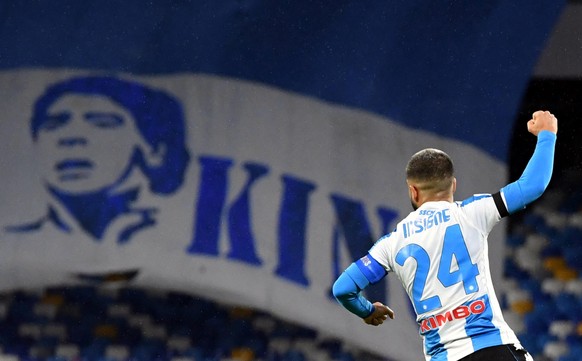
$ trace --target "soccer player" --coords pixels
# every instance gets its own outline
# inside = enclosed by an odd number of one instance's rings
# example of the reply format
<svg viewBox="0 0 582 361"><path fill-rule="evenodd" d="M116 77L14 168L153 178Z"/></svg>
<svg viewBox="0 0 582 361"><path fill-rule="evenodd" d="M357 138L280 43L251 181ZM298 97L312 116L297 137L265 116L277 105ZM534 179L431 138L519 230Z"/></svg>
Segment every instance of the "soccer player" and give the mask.
<svg viewBox="0 0 582 361"><path fill-rule="evenodd" d="M388 317L394 318L394 311L379 302L371 303L360 292L370 284L374 284L391 272L395 273L405 289L416 312L426 360L437 361L463 361L494 360L498 361L533 360L504 320L493 287L489 269L487 237L493 227L501 218L520 210L542 195L551 178L557 130L557 119L548 111L536 111L527 124L528 131L537 137L536 148L521 177L494 194L477 194L461 202L454 202L453 197L456 186L452 161L446 153L436 149L424 149L413 155L406 167L406 178L410 198L414 211L399 223L393 232L380 238L365 256L350 265L334 283L333 292L336 298L345 308L363 319L365 323L375 326L382 324Z"/></svg>

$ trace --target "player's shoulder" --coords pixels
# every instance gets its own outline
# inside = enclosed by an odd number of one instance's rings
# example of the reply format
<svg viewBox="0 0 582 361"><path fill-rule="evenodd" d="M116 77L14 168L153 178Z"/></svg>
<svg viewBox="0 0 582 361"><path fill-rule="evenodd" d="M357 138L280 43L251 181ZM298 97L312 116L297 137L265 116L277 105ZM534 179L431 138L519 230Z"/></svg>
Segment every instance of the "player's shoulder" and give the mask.
<svg viewBox="0 0 582 361"><path fill-rule="evenodd" d="M455 202L457 206L455 212L462 218L464 215L470 218L475 219L475 218L480 219L484 216L488 219L498 219L499 214L497 202L494 195L487 193L475 194L473 196L469 197L464 200L459 202Z"/></svg>
<svg viewBox="0 0 582 361"><path fill-rule="evenodd" d="M386 249L392 248L398 241L401 236L401 230L402 226L401 225L403 221L400 221L393 230L377 239L371 249L377 248Z"/></svg>
<svg viewBox="0 0 582 361"><path fill-rule="evenodd" d="M399 225L398 224L396 228L395 228L390 232L380 237L375 243L373 247L375 247L382 244L383 243L388 242L391 240L395 239L396 236L397 238L398 228Z"/></svg>
<svg viewBox="0 0 582 361"><path fill-rule="evenodd" d="M485 193L481 193L479 194L475 194L463 200L459 201L455 201L456 206L460 208L461 208L469 206L473 206L483 204L489 202L493 200L492 195L493 194Z"/></svg>

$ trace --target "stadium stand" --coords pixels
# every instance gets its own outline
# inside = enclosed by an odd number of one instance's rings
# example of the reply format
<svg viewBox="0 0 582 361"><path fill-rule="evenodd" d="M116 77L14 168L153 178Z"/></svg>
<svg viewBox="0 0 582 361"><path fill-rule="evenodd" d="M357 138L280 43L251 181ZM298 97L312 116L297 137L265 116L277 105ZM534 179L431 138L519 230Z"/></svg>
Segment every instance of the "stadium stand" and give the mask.
<svg viewBox="0 0 582 361"><path fill-rule="evenodd" d="M69 287L61 286L32 292L17 290L0 294L0 361L256 361L368 361L381 360L374 356L349 347L338 340L324 337L313 330L281 320L262 312L240 307L223 305L185 294L125 287L79 286Z"/></svg>
<svg viewBox="0 0 582 361"><path fill-rule="evenodd" d="M504 300L506 318L536 361L575 361L582 360L582 173L578 170L565 171L540 200L528 209L517 224L513 224L507 238L507 252L504 271L507 282L504 286L506 293Z"/></svg>

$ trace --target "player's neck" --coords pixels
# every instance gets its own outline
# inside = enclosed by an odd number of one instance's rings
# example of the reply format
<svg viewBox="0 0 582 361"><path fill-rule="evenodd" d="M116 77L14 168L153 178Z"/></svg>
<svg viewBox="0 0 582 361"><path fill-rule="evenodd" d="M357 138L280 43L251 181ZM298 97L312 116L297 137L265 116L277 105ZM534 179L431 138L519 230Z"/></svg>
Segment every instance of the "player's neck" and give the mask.
<svg viewBox="0 0 582 361"><path fill-rule="evenodd" d="M440 192L436 193L432 193L421 195L419 203L419 207L423 204L429 202L446 201L452 203L454 200L453 194L450 192Z"/></svg>

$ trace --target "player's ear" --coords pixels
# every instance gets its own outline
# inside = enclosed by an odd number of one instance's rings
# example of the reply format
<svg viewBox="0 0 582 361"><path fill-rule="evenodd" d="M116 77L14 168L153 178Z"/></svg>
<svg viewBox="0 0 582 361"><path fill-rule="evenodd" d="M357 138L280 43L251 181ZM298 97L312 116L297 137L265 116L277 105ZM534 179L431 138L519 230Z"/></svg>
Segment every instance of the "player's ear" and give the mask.
<svg viewBox="0 0 582 361"><path fill-rule="evenodd" d="M411 199L415 202L418 202L419 198L419 192L417 187L413 184L408 183L409 194Z"/></svg>
<svg viewBox="0 0 582 361"><path fill-rule="evenodd" d="M452 186L452 193L454 194L456 191L456 186L457 184L456 179L457 178L453 177Z"/></svg>

